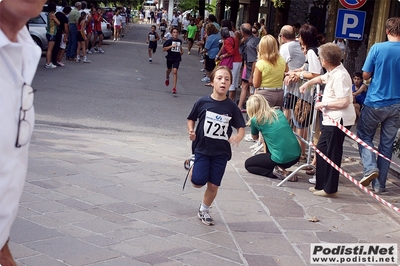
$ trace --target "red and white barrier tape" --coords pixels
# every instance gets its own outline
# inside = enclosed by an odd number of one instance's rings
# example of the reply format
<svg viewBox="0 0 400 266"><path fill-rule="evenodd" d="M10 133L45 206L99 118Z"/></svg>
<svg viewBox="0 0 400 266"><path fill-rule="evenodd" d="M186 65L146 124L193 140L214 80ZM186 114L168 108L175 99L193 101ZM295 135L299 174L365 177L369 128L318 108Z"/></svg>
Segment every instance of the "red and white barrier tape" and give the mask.
<svg viewBox="0 0 400 266"><path fill-rule="evenodd" d="M384 155L380 153L375 149L363 141L353 133L335 120L333 119L323 111L322 111L324 115L325 115L341 130L347 135L361 145L379 156L392 163L398 167L400 168L400 165L388 158Z"/></svg>
<svg viewBox="0 0 400 266"><path fill-rule="evenodd" d="M334 168L341 174L344 176L356 185L365 192L380 202L393 210L399 214L400 214L400 209L397 207L388 202L377 195L364 186L359 182L342 169L339 167L326 156L311 142L310 141L310 146L329 164Z"/></svg>
<svg viewBox="0 0 400 266"><path fill-rule="evenodd" d="M357 186L374 198L383 204L400 214L400 209L397 207L386 201L365 187L359 182L342 169L339 167L320 151L316 147L311 141L310 146L326 161L333 167L343 175ZM339 123L333 119L323 111L324 116L325 115L341 130L347 135L360 144L364 147L392 163L399 167L399 165L377 151L359 138L349 130Z"/></svg>

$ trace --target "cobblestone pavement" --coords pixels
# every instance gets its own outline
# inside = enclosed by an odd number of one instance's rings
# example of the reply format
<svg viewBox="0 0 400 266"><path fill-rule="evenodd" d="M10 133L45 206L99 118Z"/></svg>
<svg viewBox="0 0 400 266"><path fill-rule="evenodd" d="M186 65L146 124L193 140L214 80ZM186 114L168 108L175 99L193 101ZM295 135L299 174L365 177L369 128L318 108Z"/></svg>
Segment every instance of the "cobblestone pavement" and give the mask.
<svg viewBox="0 0 400 266"><path fill-rule="evenodd" d="M37 125L30 149L29 172L18 215L13 227L11 237L11 248L19 265L309 265L310 243L400 243L399 215L360 190L342 176L340 181L339 197L335 199L316 197L308 192L308 176L302 172L297 183L286 183L281 187L277 187L277 181L247 173L242 164L251 153L249 147L253 143L245 142L233 150L233 158L229 163L218 197L212 208L211 213L216 222L215 226L204 226L196 216L203 190L196 189L189 185L182 192L182 185L186 172L182 166L189 153L189 142L180 140L134 136L121 133L106 132L102 133ZM346 139L343 169L355 176L360 176L362 168L358 160L358 153ZM380 196L400 208L398 180L390 176L388 184L388 193ZM319 222L310 222L312 217L317 218Z"/></svg>

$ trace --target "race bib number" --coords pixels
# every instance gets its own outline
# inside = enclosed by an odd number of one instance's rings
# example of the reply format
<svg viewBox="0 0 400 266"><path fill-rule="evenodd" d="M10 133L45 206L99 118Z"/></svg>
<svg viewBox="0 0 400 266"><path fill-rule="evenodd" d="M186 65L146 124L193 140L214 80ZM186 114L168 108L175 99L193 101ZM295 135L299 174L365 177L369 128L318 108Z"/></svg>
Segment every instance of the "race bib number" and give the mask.
<svg viewBox="0 0 400 266"><path fill-rule="evenodd" d="M210 111L206 111L206 114L204 124L204 136L207 137L214 139L228 140L228 134L227 134L229 126L229 122L231 119L231 117L223 115L218 114Z"/></svg>
<svg viewBox="0 0 400 266"><path fill-rule="evenodd" d="M155 39L155 35L150 34L149 36L149 40L152 41Z"/></svg>
<svg viewBox="0 0 400 266"><path fill-rule="evenodd" d="M166 30L165 26L160 26L161 31L165 31Z"/></svg>
<svg viewBox="0 0 400 266"><path fill-rule="evenodd" d="M173 47L175 44L176 46L171 48L171 51L174 52L180 52L180 42L177 42L173 41L172 43Z"/></svg>

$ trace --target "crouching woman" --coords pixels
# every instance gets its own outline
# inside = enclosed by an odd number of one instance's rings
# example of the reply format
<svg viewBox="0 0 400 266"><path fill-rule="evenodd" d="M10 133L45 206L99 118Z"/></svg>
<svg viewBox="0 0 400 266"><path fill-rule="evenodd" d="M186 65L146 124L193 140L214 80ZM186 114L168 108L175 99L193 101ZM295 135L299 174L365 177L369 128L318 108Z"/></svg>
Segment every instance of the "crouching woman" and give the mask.
<svg viewBox="0 0 400 266"><path fill-rule="evenodd" d="M265 98L259 94L255 94L250 96L246 104L249 118L248 124L251 128L251 134L254 140L258 140L260 131L267 147L266 153L261 153L249 158L245 162L245 169L251 173L264 176L271 178L277 178L282 179L287 175L285 169L288 168L297 163L301 154L301 150L298 141L282 111L278 109L271 108ZM297 181L297 177L295 175L290 181Z"/></svg>

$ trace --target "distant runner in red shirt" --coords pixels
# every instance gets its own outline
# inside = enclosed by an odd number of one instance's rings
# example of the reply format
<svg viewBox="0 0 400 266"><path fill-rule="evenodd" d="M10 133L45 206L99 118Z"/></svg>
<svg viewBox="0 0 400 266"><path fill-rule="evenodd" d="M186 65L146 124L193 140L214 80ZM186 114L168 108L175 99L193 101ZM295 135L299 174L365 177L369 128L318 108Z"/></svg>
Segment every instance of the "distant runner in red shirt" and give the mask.
<svg viewBox="0 0 400 266"><path fill-rule="evenodd" d="M92 44L91 52L94 53L99 53L97 52L104 53L104 50L101 48L103 39L104 39L104 35L101 28L101 23L103 19L102 15L103 13L102 9L100 8L98 8L96 12L94 12L93 16L94 26L93 33L94 31L94 36ZM99 37L99 40L96 46L96 42Z"/></svg>

